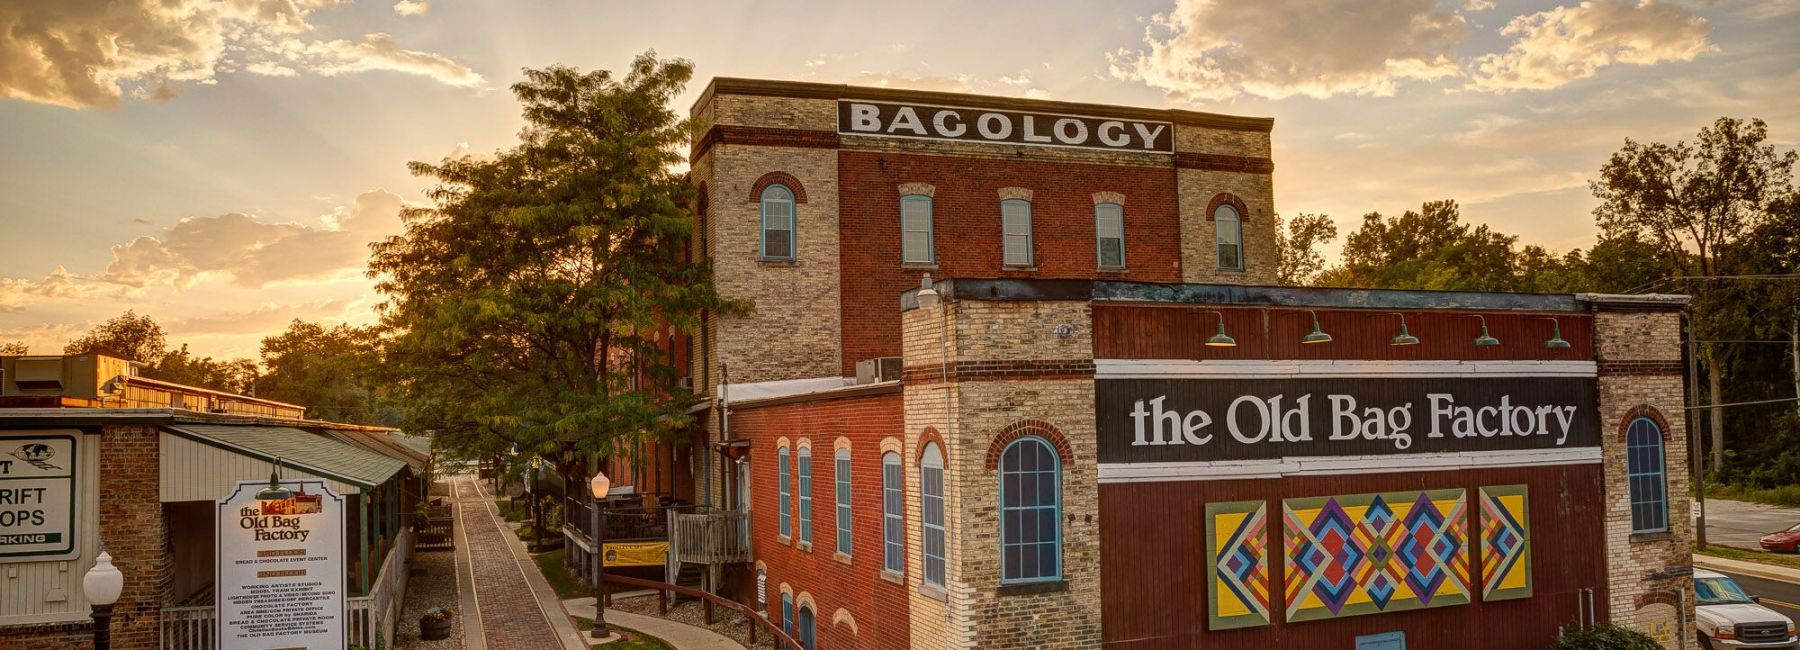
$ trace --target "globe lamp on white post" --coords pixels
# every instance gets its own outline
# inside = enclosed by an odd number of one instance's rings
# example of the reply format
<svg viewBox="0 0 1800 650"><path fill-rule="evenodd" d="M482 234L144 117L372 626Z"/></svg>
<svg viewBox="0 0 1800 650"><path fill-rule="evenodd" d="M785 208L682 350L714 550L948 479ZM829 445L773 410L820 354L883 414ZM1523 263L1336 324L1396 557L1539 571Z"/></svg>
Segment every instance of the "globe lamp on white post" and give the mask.
<svg viewBox="0 0 1800 650"><path fill-rule="evenodd" d="M594 575L595 616L593 633L596 638L604 638L610 635L604 616L605 603L604 570L605 557L602 518L603 503L610 489L610 479L601 471L595 474L590 481L590 487L593 498L592 527L594 546L594 560L596 564Z"/></svg>
<svg viewBox="0 0 1800 650"><path fill-rule="evenodd" d="M83 576L83 592L92 609L94 646L95 650L110 650L110 622L114 606L122 592L124 579L122 574L112 563L112 559L109 553L103 550L97 558L94 566Z"/></svg>

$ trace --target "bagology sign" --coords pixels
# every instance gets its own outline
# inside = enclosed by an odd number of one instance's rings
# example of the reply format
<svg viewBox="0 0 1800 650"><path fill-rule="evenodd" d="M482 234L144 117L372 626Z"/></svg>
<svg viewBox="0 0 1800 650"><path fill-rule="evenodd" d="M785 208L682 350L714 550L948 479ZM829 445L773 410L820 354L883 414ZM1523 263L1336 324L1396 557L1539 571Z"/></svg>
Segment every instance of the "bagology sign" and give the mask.
<svg viewBox="0 0 1800 650"><path fill-rule="evenodd" d="M267 481L240 481L233 492L218 504L217 531L217 604L218 646L221 650L343 649L347 644L345 620L346 570L344 551L344 501L319 480L282 482L293 494L292 498L266 501L254 498Z"/></svg>
<svg viewBox="0 0 1800 650"><path fill-rule="evenodd" d="M1111 379L1096 381L1100 463L1177 462L1271 459L1310 456L1340 456L1560 449L1599 445L1594 380L1583 377L1512 378Z"/></svg>
<svg viewBox="0 0 1800 650"><path fill-rule="evenodd" d="M1123 151L1173 153L1173 125L1168 122L1119 119L1037 112L984 109L873 101L841 100L838 106L839 134L1045 146L1071 147Z"/></svg>

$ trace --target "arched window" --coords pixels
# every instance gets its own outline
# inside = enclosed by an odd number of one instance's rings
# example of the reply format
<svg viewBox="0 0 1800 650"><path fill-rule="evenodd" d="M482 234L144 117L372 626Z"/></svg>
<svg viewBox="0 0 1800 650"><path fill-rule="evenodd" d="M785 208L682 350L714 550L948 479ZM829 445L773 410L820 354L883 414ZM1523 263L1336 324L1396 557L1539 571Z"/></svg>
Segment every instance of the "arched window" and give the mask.
<svg viewBox="0 0 1800 650"><path fill-rule="evenodd" d="M838 553L848 556L852 554L851 537L852 533L851 494L851 482L850 449L840 448L835 451L834 464L836 538L836 549Z"/></svg>
<svg viewBox="0 0 1800 650"><path fill-rule="evenodd" d="M944 457L938 445L931 443L926 445L920 462L920 497L922 530L923 580L925 584L941 588L945 585L946 561L946 541L944 487Z"/></svg>
<svg viewBox="0 0 1800 650"><path fill-rule="evenodd" d="M1096 227L1098 267L1109 269L1125 268L1125 245L1123 225L1123 209L1121 205L1112 203L1102 203L1095 206L1095 221Z"/></svg>
<svg viewBox="0 0 1800 650"><path fill-rule="evenodd" d="M1019 199L1010 199L1001 201L1001 210L1003 233L1003 263L1008 266L1030 266L1033 260L1032 243L1031 202Z"/></svg>
<svg viewBox="0 0 1800 650"><path fill-rule="evenodd" d="M813 503L812 492L811 449L803 447L798 452L799 516L799 535L798 539L800 543L810 545L813 539L812 530L812 509Z"/></svg>
<svg viewBox="0 0 1800 650"><path fill-rule="evenodd" d="M765 259L790 260L795 258L795 202L793 193L786 185L772 184L763 190L760 198L762 240L761 256Z"/></svg>
<svg viewBox="0 0 1800 650"><path fill-rule="evenodd" d="M1626 437L1627 471L1631 511L1632 530L1636 533L1666 531L1668 527L1668 509L1666 492L1665 459L1662 430L1654 421L1646 417L1638 417L1628 425Z"/></svg>
<svg viewBox="0 0 1800 650"><path fill-rule="evenodd" d="M800 605L798 613L794 639L806 650L816 650L817 646L816 635L816 619L813 609L810 605Z"/></svg>
<svg viewBox="0 0 1800 650"><path fill-rule="evenodd" d="M1027 435L1010 443L1001 454L999 465L1001 509L1002 584L1061 580L1060 537L1060 461L1052 447L1042 438Z"/></svg>
<svg viewBox="0 0 1800 650"><path fill-rule="evenodd" d="M903 517L904 505L902 464L900 453L889 451L882 455L884 570L896 573L904 573L904 530Z"/></svg>
<svg viewBox="0 0 1800 650"><path fill-rule="evenodd" d="M901 200L902 242L903 263L930 263L934 262L933 216L932 197L915 194L903 196Z"/></svg>
<svg viewBox="0 0 1800 650"><path fill-rule="evenodd" d="M1215 237L1219 269L1242 270L1244 266L1242 242L1241 216L1236 207L1227 204L1216 207L1214 214Z"/></svg>
<svg viewBox="0 0 1800 650"><path fill-rule="evenodd" d="M783 593L781 598L782 618L782 631L792 637L795 633L794 625L795 621L794 601L791 593Z"/></svg>
<svg viewBox="0 0 1800 650"><path fill-rule="evenodd" d="M779 536L783 538L791 537L792 526L791 475L790 456L786 446L777 448L778 457L777 461L779 502L778 506L779 518Z"/></svg>

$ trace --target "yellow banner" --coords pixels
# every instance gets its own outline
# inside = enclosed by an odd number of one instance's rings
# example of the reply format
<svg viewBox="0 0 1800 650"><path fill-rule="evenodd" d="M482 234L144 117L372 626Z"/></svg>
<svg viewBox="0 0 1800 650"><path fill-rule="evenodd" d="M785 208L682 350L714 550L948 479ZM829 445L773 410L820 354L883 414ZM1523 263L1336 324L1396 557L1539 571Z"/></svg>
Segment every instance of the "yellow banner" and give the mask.
<svg viewBox="0 0 1800 650"><path fill-rule="evenodd" d="M664 566L669 544L665 540L655 542L621 542L604 544L604 565L608 567L643 566Z"/></svg>

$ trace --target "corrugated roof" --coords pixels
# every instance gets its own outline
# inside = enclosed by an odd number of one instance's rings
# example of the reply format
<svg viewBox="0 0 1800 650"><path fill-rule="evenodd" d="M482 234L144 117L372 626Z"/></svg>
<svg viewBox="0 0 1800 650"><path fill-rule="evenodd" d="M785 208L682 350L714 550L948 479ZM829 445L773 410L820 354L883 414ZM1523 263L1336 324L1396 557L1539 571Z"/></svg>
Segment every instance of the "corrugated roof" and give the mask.
<svg viewBox="0 0 1800 650"><path fill-rule="evenodd" d="M363 449L401 460L409 465L415 474L422 474L429 461L429 454L422 454L382 432L325 428L308 428L308 430Z"/></svg>
<svg viewBox="0 0 1800 650"><path fill-rule="evenodd" d="M392 432L387 434L393 439L410 448L429 459L431 452L432 438L424 436L419 436L396 432Z"/></svg>
<svg viewBox="0 0 1800 650"><path fill-rule="evenodd" d="M405 461L296 428L271 426L183 424L167 428L173 431L203 438L268 457L280 457L284 464L290 464L371 488L382 484L407 467Z"/></svg>

